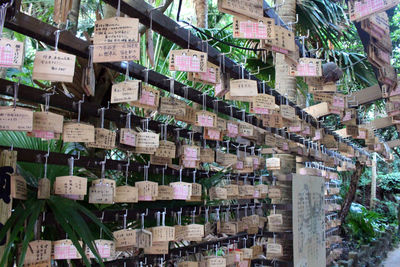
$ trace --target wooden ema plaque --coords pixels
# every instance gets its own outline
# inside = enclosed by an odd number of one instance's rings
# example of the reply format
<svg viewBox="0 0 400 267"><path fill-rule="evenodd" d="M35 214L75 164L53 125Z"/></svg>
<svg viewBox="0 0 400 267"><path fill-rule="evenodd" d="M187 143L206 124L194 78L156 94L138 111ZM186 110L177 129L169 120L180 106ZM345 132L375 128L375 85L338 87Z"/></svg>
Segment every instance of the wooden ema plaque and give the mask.
<svg viewBox="0 0 400 267"><path fill-rule="evenodd" d="M220 12L229 14L245 19L256 19L263 18L263 2L260 0L250 0L240 1L236 0L232 1L224 0L219 0L218 3L218 9Z"/></svg>
<svg viewBox="0 0 400 267"><path fill-rule="evenodd" d="M191 186L191 190L192 188L190 199L187 201L201 201L202 195L202 185L197 183L192 183Z"/></svg>
<svg viewBox="0 0 400 267"><path fill-rule="evenodd" d="M139 248L148 248L152 246L152 234L151 232L144 229L139 229L137 230L136 231L136 246Z"/></svg>
<svg viewBox="0 0 400 267"><path fill-rule="evenodd" d="M126 145L131 147L135 147L136 145L136 134L138 133L133 130L128 128L121 128L120 131L120 144Z"/></svg>
<svg viewBox="0 0 400 267"><path fill-rule="evenodd" d="M142 85L142 89L140 93L139 100L130 102L130 104L136 107L138 107L151 110L157 110L159 105L160 91L157 90L147 85L143 84Z"/></svg>
<svg viewBox="0 0 400 267"><path fill-rule="evenodd" d="M228 137L235 138L238 136L239 132L239 124L237 122L229 121L227 123L227 132L226 134Z"/></svg>
<svg viewBox="0 0 400 267"><path fill-rule="evenodd" d="M199 72L207 72L207 53L189 49L183 49L181 50L173 50L170 52L169 65L169 70L172 71Z"/></svg>
<svg viewBox="0 0 400 267"><path fill-rule="evenodd" d="M165 185L159 185L158 187L158 191L157 200L173 200L174 198L174 190L171 186Z"/></svg>
<svg viewBox="0 0 400 267"><path fill-rule="evenodd" d="M68 122L69 123L64 123L63 132L63 141L66 142L94 142L95 140L95 129L93 125L86 124L82 123Z"/></svg>
<svg viewBox="0 0 400 267"><path fill-rule="evenodd" d="M126 102L137 101L139 97L139 91L141 86L141 82L138 80L128 80L123 82L115 84L112 86L111 95L111 103L122 103Z"/></svg>
<svg viewBox="0 0 400 267"><path fill-rule="evenodd" d="M157 255L161 255L168 254L169 252L169 242L167 241L163 242L152 242L152 244L150 247L144 248L144 254Z"/></svg>
<svg viewBox="0 0 400 267"><path fill-rule="evenodd" d="M76 259L80 259L82 258L72 241L68 239L63 240L54 241L53 244L53 259L56 260L65 260ZM84 244L80 241L79 242L81 247Z"/></svg>
<svg viewBox="0 0 400 267"><path fill-rule="evenodd" d="M75 62L77 56L57 51L37 51L35 57L33 71L32 79L37 80L46 80L54 82L67 82L72 83L75 69Z"/></svg>
<svg viewBox="0 0 400 267"><path fill-rule="evenodd" d="M275 99L276 98L271 95L265 94L258 94L257 96L253 97L253 101L251 103L251 111L256 114L271 114L272 112L273 111L270 111L275 109Z"/></svg>
<svg viewBox="0 0 400 267"><path fill-rule="evenodd" d="M237 79L235 80L231 80L230 83L230 96L233 97L253 97L258 95L258 88L257 81L253 80L245 79Z"/></svg>
<svg viewBox="0 0 400 267"><path fill-rule="evenodd" d="M123 185L125 186L120 186L116 187L116 192L114 200L115 203L137 203L138 201L138 189L135 187L127 185Z"/></svg>
<svg viewBox="0 0 400 267"><path fill-rule="evenodd" d="M99 240L94 240L95 245L94 246L97 252L102 259L105 259L113 257L115 254L115 245L114 241L110 240L98 239ZM86 245L85 250L86 257L91 258L95 258L95 256L88 246L87 247Z"/></svg>
<svg viewBox="0 0 400 267"><path fill-rule="evenodd" d="M239 17L233 17L233 37L243 39L270 39L275 36L274 29L271 25L275 25L274 19L268 18L262 18L255 20L250 20Z"/></svg>
<svg viewBox="0 0 400 267"><path fill-rule="evenodd" d="M161 114L173 116L184 117L186 112L186 102L176 99L172 97L161 97L159 111Z"/></svg>
<svg viewBox="0 0 400 267"><path fill-rule="evenodd" d="M187 241L192 241L201 242L203 237L204 237L204 225L198 224L190 224L185 226L184 235L183 239Z"/></svg>
<svg viewBox="0 0 400 267"><path fill-rule="evenodd" d="M53 186L54 188L54 193L60 195L86 195L87 189L87 178L80 177L76 176L59 176L61 177L56 177L56 179Z"/></svg>
<svg viewBox="0 0 400 267"><path fill-rule="evenodd" d="M226 189L227 193L227 198L230 199L234 199L239 197L239 186L235 184L227 184L229 185L225 185L224 188Z"/></svg>
<svg viewBox="0 0 400 267"><path fill-rule="evenodd" d="M0 56L0 67L5 68L19 68L21 67L23 63L24 51L24 43L14 40L10 40L5 38L1 38L0 41L0 47L1 51Z"/></svg>
<svg viewBox="0 0 400 267"><path fill-rule="evenodd" d="M209 148L201 148L200 151L200 161L204 163L213 163L215 160L215 153L213 149Z"/></svg>
<svg viewBox="0 0 400 267"><path fill-rule="evenodd" d="M206 140L221 141L223 140L223 136L222 134L218 129L210 128L205 127L203 131L203 138Z"/></svg>
<svg viewBox="0 0 400 267"><path fill-rule="evenodd" d="M33 124L32 131L41 131L45 132L62 133L63 131L63 124L64 116L49 112L34 112L33 115Z"/></svg>
<svg viewBox="0 0 400 267"><path fill-rule="evenodd" d="M114 199L116 183L114 180L108 179L97 179L92 182L92 186L89 189L89 198L88 202L94 204L112 204L114 203Z"/></svg>
<svg viewBox="0 0 400 267"><path fill-rule="evenodd" d="M224 153L217 150L216 153L216 162L223 166L228 167L226 166L231 166L236 165L236 164L238 160L237 156L233 154L228 153Z"/></svg>
<svg viewBox="0 0 400 267"><path fill-rule="evenodd" d="M217 125L217 115L214 113L203 110L204 111L197 111L196 114L196 120L195 125L197 126L204 127L215 128Z"/></svg>
<svg viewBox="0 0 400 267"><path fill-rule="evenodd" d="M23 108L4 107L0 107L0 130L13 131L32 131L33 127L33 113L31 110Z"/></svg>
<svg viewBox="0 0 400 267"><path fill-rule="evenodd" d="M138 182L135 182L135 187L138 188L138 200L141 201L151 201L156 200L158 193L158 183L154 182L146 181L142 181Z"/></svg>
<svg viewBox="0 0 400 267"><path fill-rule="evenodd" d="M116 132L107 129L101 128L95 128L95 135L94 142L88 142L87 145L88 147L105 149L110 150L116 147Z"/></svg>
<svg viewBox="0 0 400 267"><path fill-rule="evenodd" d="M11 196L13 199L17 199L26 200L27 198L27 186L25 178L21 176L17 175L13 174L15 175L11 175Z"/></svg>
<svg viewBox="0 0 400 267"><path fill-rule="evenodd" d="M262 46L268 50L282 54L289 54L289 52L293 52L296 51L296 47L294 39L295 35L292 31L288 30L283 27L275 25L272 25L273 29L274 27L275 36L274 38L261 41Z"/></svg>
<svg viewBox="0 0 400 267"><path fill-rule="evenodd" d="M26 252L23 266L27 266L31 267L35 266L50 267L51 265L52 247L52 243L51 241L43 240L35 240L37 241L33 241L29 242Z"/></svg>
<svg viewBox="0 0 400 267"><path fill-rule="evenodd" d="M391 8L395 6L400 2L396 0L351 0L348 2L349 8L349 12L350 20L353 21L359 21L363 19L372 15L372 14L381 12Z"/></svg>
<svg viewBox="0 0 400 267"><path fill-rule="evenodd" d="M40 199L49 199L50 197L51 184L49 179L45 178L40 178L38 182L38 191L37 198Z"/></svg>
<svg viewBox="0 0 400 267"><path fill-rule="evenodd" d="M217 66L209 62L207 62L207 71L205 72L193 72L195 73L189 72L188 75L188 80L205 84L212 85L216 86L216 85L221 83L221 79L220 78L221 76L219 66Z"/></svg>
<svg viewBox="0 0 400 267"><path fill-rule="evenodd" d="M157 242L174 241L175 239L175 229L174 227L166 226L159 226L155 227L149 228L152 233L152 240L153 242Z"/></svg>
<svg viewBox="0 0 400 267"><path fill-rule="evenodd" d="M137 239L136 234L137 230L133 229L124 229L113 232L113 234L115 241L115 246L117 251L123 251L130 250L137 246Z"/></svg>
<svg viewBox="0 0 400 267"><path fill-rule="evenodd" d="M164 140L160 140L162 141L159 141L159 145L157 149L154 154L154 156L158 157L167 158L171 158L171 159L175 158L176 152L176 147L174 142Z"/></svg>
<svg viewBox="0 0 400 267"><path fill-rule="evenodd" d="M226 259L223 257L208 256L203 260L200 262L199 267L226 267Z"/></svg>
<svg viewBox="0 0 400 267"><path fill-rule="evenodd" d="M311 58L300 58L296 68L291 68L289 74L292 76L315 77L319 77L322 76L322 61L321 59Z"/></svg>
<svg viewBox="0 0 400 267"><path fill-rule="evenodd" d="M190 197L192 193L192 184L184 182L175 182L169 184L173 189L173 199L178 200L190 200Z"/></svg>
<svg viewBox="0 0 400 267"><path fill-rule="evenodd" d="M226 200L227 198L227 190L225 188L221 187L211 187L209 190L210 201L211 200Z"/></svg>

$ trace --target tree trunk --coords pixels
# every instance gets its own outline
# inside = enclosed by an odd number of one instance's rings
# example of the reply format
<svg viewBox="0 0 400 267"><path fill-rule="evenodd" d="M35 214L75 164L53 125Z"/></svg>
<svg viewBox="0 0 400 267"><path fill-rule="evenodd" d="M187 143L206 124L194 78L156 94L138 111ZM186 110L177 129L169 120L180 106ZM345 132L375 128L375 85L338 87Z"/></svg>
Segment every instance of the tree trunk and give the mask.
<svg viewBox="0 0 400 267"><path fill-rule="evenodd" d="M281 94L287 97L291 102L297 103L297 87L296 78L289 75L289 67L285 60L285 55L276 52L275 61L275 89ZM277 13L286 24L290 22L295 22L296 18L296 0L277 0L276 5L284 4L277 9ZM291 25L293 26L293 32L295 32L295 25Z"/></svg>
<svg viewBox="0 0 400 267"><path fill-rule="evenodd" d="M197 22L197 26L201 28L208 28L208 0L194 0L195 9Z"/></svg>
<svg viewBox="0 0 400 267"><path fill-rule="evenodd" d="M342 209L340 213L340 219L343 225L351 205L355 198L358 184L360 178L364 170L365 166L366 165L361 165L361 164L358 160L356 163L356 169L352 175L351 177L349 189L346 195L344 202L342 206Z"/></svg>
<svg viewBox="0 0 400 267"><path fill-rule="evenodd" d="M79 19L80 8L81 0L73 0L72 7L69 16L69 21L71 26L70 31L74 34L78 33L77 32Z"/></svg>

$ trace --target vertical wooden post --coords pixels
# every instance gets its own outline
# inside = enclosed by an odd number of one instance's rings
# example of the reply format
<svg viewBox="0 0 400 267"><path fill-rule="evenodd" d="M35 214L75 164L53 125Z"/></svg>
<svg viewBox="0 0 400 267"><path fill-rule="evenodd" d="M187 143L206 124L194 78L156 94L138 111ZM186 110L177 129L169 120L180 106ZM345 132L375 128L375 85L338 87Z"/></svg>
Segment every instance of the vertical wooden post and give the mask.
<svg viewBox="0 0 400 267"><path fill-rule="evenodd" d="M10 176L5 173L0 173L0 189L1 193L0 202L0 230L11 215L12 204L11 191L11 180ZM0 154L0 167L4 167L7 166L11 167L15 173L16 167L17 155L17 151L7 150L3 150ZM0 240L0 259L3 257L5 246L8 240ZM7 174L12 174L11 172Z"/></svg>
<svg viewBox="0 0 400 267"><path fill-rule="evenodd" d="M372 167L371 184L371 190L370 205L370 209L373 209L375 206L376 192L376 188L377 170L376 171L377 164L376 157L376 153L373 153Z"/></svg>

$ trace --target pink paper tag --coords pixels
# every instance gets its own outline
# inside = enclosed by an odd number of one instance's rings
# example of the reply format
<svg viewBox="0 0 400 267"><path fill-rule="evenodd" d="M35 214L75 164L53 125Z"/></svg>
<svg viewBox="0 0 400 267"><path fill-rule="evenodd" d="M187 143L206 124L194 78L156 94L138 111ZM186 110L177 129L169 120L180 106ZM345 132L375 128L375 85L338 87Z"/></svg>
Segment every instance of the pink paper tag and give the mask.
<svg viewBox="0 0 400 267"><path fill-rule="evenodd" d="M288 54L288 50L278 47L274 46L271 46L271 50L276 52L284 54Z"/></svg>
<svg viewBox="0 0 400 267"><path fill-rule="evenodd" d="M332 105L339 108L343 108L345 107L345 103L343 102L345 102L343 97L335 96L333 98L333 103Z"/></svg>
<svg viewBox="0 0 400 267"><path fill-rule="evenodd" d="M198 151L196 148L189 147L185 147L184 152L185 161L186 160L190 161L194 161L198 160L197 150Z"/></svg>
<svg viewBox="0 0 400 267"><path fill-rule="evenodd" d="M153 200L151 195L146 195L144 196L138 196L138 200L141 201L152 201Z"/></svg>
<svg viewBox="0 0 400 267"><path fill-rule="evenodd" d="M212 129L208 129L207 131L207 135L208 135L210 139L215 140L219 140L220 138L220 132L217 130Z"/></svg>
<svg viewBox="0 0 400 267"><path fill-rule="evenodd" d="M282 150L288 151L289 149L288 143L284 142L286 143L283 143L282 148Z"/></svg>
<svg viewBox="0 0 400 267"><path fill-rule="evenodd" d="M38 130L34 130L31 132L33 132L35 137L48 140L53 139L54 139L54 132L44 131Z"/></svg>
<svg viewBox="0 0 400 267"><path fill-rule="evenodd" d="M259 198L260 196L260 191L258 190L254 190L253 197L255 198Z"/></svg>
<svg viewBox="0 0 400 267"><path fill-rule="evenodd" d="M10 46L0 46L0 66L9 66L13 64L13 60L14 52L12 47Z"/></svg>
<svg viewBox="0 0 400 267"><path fill-rule="evenodd" d="M364 131L359 131L359 135L358 135L357 139L365 139L366 137L366 132Z"/></svg>
<svg viewBox="0 0 400 267"><path fill-rule="evenodd" d="M302 133L303 134L307 135L311 134L311 131L310 126L305 126L305 128Z"/></svg>
<svg viewBox="0 0 400 267"><path fill-rule="evenodd" d="M189 187L184 185L172 185L173 189L174 199L179 200L186 200L188 197L189 191Z"/></svg>
<svg viewBox="0 0 400 267"><path fill-rule="evenodd" d="M147 91L143 90L145 91L142 91L141 96L139 102L141 104L151 106L155 106L155 97L154 93Z"/></svg>
<svg viewBox="0 0 400 267"><path fill-rule="evenodd" d="M235 262L238 262L236 263L240 262L240 254L235 254Z"/></svg>
<svg viewBox="0 0 400 267"><path fill-rule="evenodd" d="M344 117L343 116L342 121L347 121L351 120L351 113L352 115L351 111L346 111Z"/></svg>
<svg viewBox="0 0 400 267"><path fill-rule="evenodd" d="M230 137L234 138L235 137L238 135L238 125L233 123L228 122L227 125L227 132L228 130L227 136Z"/></svg>
<svg viewBox="0 0 400 267"><path fill-rule="evenodd" d="M258 107L254 107L253 109L252 107L253 113L260 114L270 114L270 110L267 108Z"/></svg>
<svg viewBox="0 0 400 267"><path fill-rule="evenodd" d="M299 125L295 125L297 126L290 126L289 129L290 132L297 132L301 131L301 126Z"/></svg>
<svg viewBox="0 0 400 267"><path fill-rule="evenodd" d="M196 55L192 56L181 55L175 57L175 69L178 71L198 72L200 72L201 71L200 66L200 59L198 59Z"/></svg>
<svg viewBox="0 0 400 267"><path fill-rule="evenodd" d="M54 246L54 258L55 260L70 259L77 259L77 250L74 245L64 244L57 244L55 245Z"/></svg>
<svg viewBox="0 0 400 267"><path fill-rule="evenodd" d="M215 84L216 82L216 70L213 68L207 68L207 71L203 73L199 73L200 79L206 82L213 83Z"/></svg>
<svg viewBox="0 0 400 267"><path fill-rule="evenodd" d="M239 31L243 33L245 38L252 39L263 39L267 38L267 29L265 24L257 22L247 21L241 21L239 24Z"/></svg>
<svg viewBox="0 0 400 267"><path fill-rule="evenodd" d="M236 169L243 169L244 165L243 161L237 161L236 165Z"/></svg>
<svg viewBox="0 0 400 267"><path fill-rule="evenodd" d="M197 161L195 160L182 160L182 164L184 168L197 168Z"/></svg>
<svg viewBox="0 0 400 267"><path fill-rule="evenodd" d="M198 117L198 122L199 126L206 127L212 127L214 126L214 122L213 117L209 116L205 114L200 114Z"/></svg>
<svg viewBox="0 0 400 267"><path fill-rule="evenodd" d="M98 247L97 245L98 252L101 258L109 258L111 255L111 250L109 246L107 245L99 245Z"/></svg>
<svg viewBox="0 0 400 267"><path fill-rule="evenodd" d="M316 76L317 74L317 69L315 65L311 63L299 63L297 67L297 75L300 76Z"/></svg>
<svg viewBox="0 0 400 267"><path fill-rule="evenodd" d="M136 135L128 131L124 131L124 137L123 135L124 143L125 145L134 146L136 145Z"/></svg>

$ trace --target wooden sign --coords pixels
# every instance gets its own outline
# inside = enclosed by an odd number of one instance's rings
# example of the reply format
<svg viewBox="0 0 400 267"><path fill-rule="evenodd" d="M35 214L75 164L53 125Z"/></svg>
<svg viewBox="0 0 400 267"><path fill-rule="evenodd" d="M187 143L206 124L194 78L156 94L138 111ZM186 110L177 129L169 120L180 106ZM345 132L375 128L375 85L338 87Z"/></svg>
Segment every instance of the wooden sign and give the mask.
<svg viewBox="0 0 400 267"><path fill-rule="evenodd" d="M183 49L181 50L173 50L170 52L169 65L169 71L175 71L198 72L207 72L207 53L189 49Z"/></svg>
<svg viewBox="0 0 400 267"><path fill-rule="evenodd" d="M380 13L376 13L372 15L368 18L364 20L361 21L361 28L368 33L373 37L379 39L384 38L390 34L389 21L388 17L386 12L382 12Z"/></svg>
<svg viewBox="0 0 400 267"><path fill-rule="evenodd" d="M217 150L216 153L216 162L223 166L231 166L236 164L238 159L236 155L228 153L224 153Z"/></svg>
<svg viewBox="0 0 400 267"><path fill-rule="evenodd" d="M68 239L63 240L54 241L53 244L53 259L56 260L64 260L77 259L81 259L81 256L72 241ZM83 244L82 241L79 241L81 248Z"/></svg>
<svg viewBox="0 0 400 267"><path fill-rule="evenodd" d="M274 31L275 27L270 26L275 24L274 19L268 18L262 18L255 20L250 20L239 17L233 17L233 37L243 39L272 39L275 35Z"/></svg>
<svg viewBox="0 0 400 267"><path fill-rule="evenodd" d="M64 123L63 132L63 141L66 142L94 142L95 138L95 129L93 125L86 124L82 123L68 122L69 123Z"/></svg>
<svg viewBox="0 0 400 267"><path fill-rule="evenodd" d="M212 128L205 127L203 133L203 138L206 140L222 141L223 137L222 133L219 130Z"/></svg>
<svg viewBox="0 0 400 267"><path fill-rule="evenodd" d="M245 79L238 79L234 80L230 80L230 96L235 97L242 97L257 96L258 94L258 88L257 81L253 80Z"/></svg>
<svg viewBox="0 0 400 267"><path fill-rule="evenodd" d="M37 51L35 57L33 71L32 79L37 80L46 80L54 82L72 82L75 70L75 64L76 56L58 51Z"/></svg>
<svg viewBox="0 0 400 267"><path fill-rule="evenodd" d="M116 146L116 132L107 129L101 128L95 128L95 137L94 142L88 142L87 145L88 147L99 148L110 150L115 148Z"/></svg>
<svg viewBox="0 0 400 267"><path fill-rule="evenodd" d="M157 149L154 154L154 156L158 157L169 158L175 158L176 152L176 147L174 142L164 140L160 140L162 141L159 141L159 145Z"/></svg>
<svg viewBox="0 0 400 267"><path fill-rule="evenodd" d="M272 51L283 54L287 54L291 51L296 51L296 47L294 39L295 36L293 32L280 26L275 25L271 26L274 27L275 37L271 39L263 40L261 42L263 47L264 47Z"/></svg>
<svg viewBox="0 0 400 267"><path fill-rule="evenodd" d="M144 229L139 229L137 230L136 231L136 246L139 248L148 248L152 246L152 234L151 232Z"/></svg>
<svg viewBox="0 0 400 267"><path fill-rule="evenodd" d="M263 2L259 0L250 0L242 1L236 0L232 1L226 0L219 0L218 3L218 10L223 13L231 14L232 15L242 17L247 19L248 18L256 19L264 17L263 12Z"/></svg>
<svg viewBox="0 0 400 267"><path fill-rule="evenodd" d="M173 199L178 200L190 200L190 198L192 190L191 185L190 183L182 182L176 182L168 184L173 188Z"/></svg>
<svg viewBox="0 0 400 267"><path fill-rule="evenodd" d="M126 102L137 101L139 96L139 91L141 86L141 82L138 80L129 80L127 81L121 82L113 85L111 91L111 103L122 103Z"/></svg>
<svg viewBox="0 0 400 267"><path fill-rule="evenodd" d="M389 9L395 6L400 2L396 0L366 0L368 1L362 0L351 0L348 2L349 8L349 12L350 20L353 21L359 21L375 13L378 13Z"/></svg>
<svg viewBox="0 0 400 267"><path fill-rule="evenodd" d="M283 119L281 115L282 114L274 113L272 114L266 114L262 115L263 126L265 127L278 128L283 128Z"/></svg>
<svg viewBox="0 0 400 267"><path fill-rule="evenodd" d="M280 114L282 117L282 118L287 120L292 121L296 119L296 113L295 108L288 105L281 105L280 108Z"/></svg>
<svg viewBox="0 0 400 267"><path fill-rule="evenodd" d="M203 237L204 237L204 225L198 224L188 224L190 225L186 225L185 228L184 240L189 241L194 241L201 242Z"/></svg>
<svg viewBox="0 0 400 267"><path fill-rule="evenodd" d="M127 61L139 60L140 56L140 42L132 42L130 43L106 44L98 45L94 45L93 52L93 62L96 63L114 62Z"/></svg>
<svg viewBox="0 0 400 267"><path fill-rule="evenodd" d="M155 227L150 228L150 230L152 233L152 237L153 237L152 241L155 242L156 242L175 241L175 229L174 227L166 226L157 226Z"/></svg>
<svg viewBox="0 0 400 267"><path fill-rule="evenodd" d="M159 185L158 187L158 191L157 200L173 200L174 198L174 190L171 186L165 185Z"/></svg>
<svg viewBox="0 0 400 267"><path fill-rule="evenodd" d="M229 121L227 123L227 131L226 135L229 137L234 138L238 136L239 132L239 124L237 122Z"/></svg>
<svg viewBox="0 0 400 267"><path fill-rule="evenodd" d="M254 126L248 123L244 122L239 122L239 136L248 137L249 137L253 136L254 132Z"/></svg>
<svg viewBox="0 0 400 267"><path fill-rule="evenodd" d="M328 103L324 102L317 104L303 109L304 111L315 118L319 118L330 114L330 109Z"/></svg>
<svg viewBox="0 0 400 267"><path fill-rule="evenodd" d="M32 130L35 131L41 131L57 133L62 133L63 129L63 123L64 117L61 115L56 114L51 112L34 112L33 117L33 126Z"/></svg>
<svg viewBox="0 0 400 267"><path fill-rule="evenodd" d="M204 163L213 163L215 160L215 153L213 149L209 148L201 148L200 151L200 161Z"/></svg>
<svg viewBox="0 0 400 267"><path fill-rule="evenodd" d="M64 195L86 195L87 189L87 178L75 176L59 176L58 178L57 176L53 186L54 188L54 192L55 194Z"/></svg>
<svg viewBox="0 0 400 267"><path fill-rule="evenodd" d="M115 194L114 202L117 203L137 203L138 201L138 189L135 187L127 185L123 185L125 186L120 186L116 187Z"/></svg>
<svg viewBox="0 0 400 267"><path fill-rule="evenodd" d="M99 179L92 181L92 185L89 189L89 198L88 202L90 203L97 204L112 204L114 203L114 199L116 183L114 180L109 179L105 179L101 178L103 179Z"/></svg>
<svg viewBox="0 0 400 267"><path fill-rule="evenodd" d="M280 158L270 158L266 159L266 166L268 170L280 170L281 166L280 162Z"/></svg>
<svg viewBox="0 0 400 267"><path fill-rule="evenodd" d="M33 127L33 113L31 110L23 108L15 108L6 106L8 107L0 107L0 130L13 131L32 131Z"/></svg>
<svg viewBox="0 0 400 267"><path fill-rule="evenodd" d="M1 38L0 41L0 67L7 68L21 68L22 64L23 64L24 52L24 43L14 40L10 40L5 38Z"/></svg>
<svg viewBox="0 0 400 267"><path fill-rule="evenodd" d="M139 19L135 18L125 17L114 17L95 21L93 44L97 45L98 44L114 44L132 42L139 42L139 36L138 32L139 24Z"/></svg>
<svg viewBox="0 0 400 267"><path fill-rule="evenodd" d="M226 200L227 198L227 190L225 188L221 187L211 187L209 190L210 201L211 200Z"/></svg>
<svg viewBox="0 0 400 267"><path fill-rule="evenodd" d="M29 242L28 246L24 260L24 266L34 266L42 264L46 264L50 267L51 266L52 246L52 242L47 240L37 240Z"/></svg>

